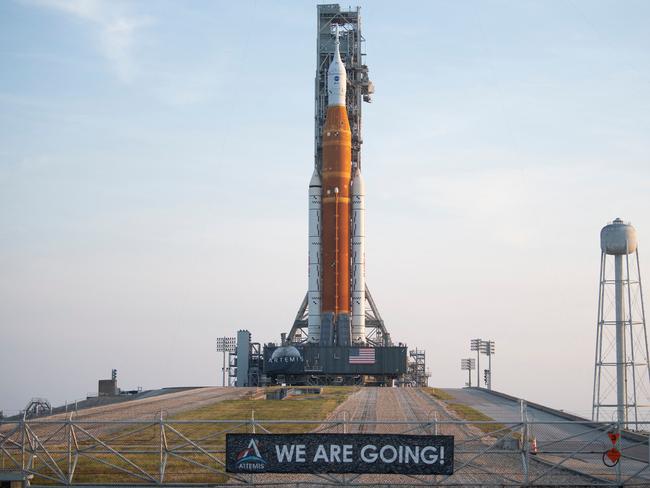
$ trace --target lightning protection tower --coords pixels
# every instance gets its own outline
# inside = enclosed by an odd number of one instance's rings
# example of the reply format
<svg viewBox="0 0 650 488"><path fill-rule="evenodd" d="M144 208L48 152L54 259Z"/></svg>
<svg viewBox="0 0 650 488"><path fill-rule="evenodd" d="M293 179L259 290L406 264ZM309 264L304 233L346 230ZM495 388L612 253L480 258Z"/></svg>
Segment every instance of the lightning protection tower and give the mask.
<svg viewBox="0 0 650 488"><path fill-rule="evenodd" d="M617 218L601 230L601 260L593 396L592 419L596 421L614 420L632 427L637 427L636 422L650 420L650 372L648 347L637 244L637 235L633 226Z"/></svg>

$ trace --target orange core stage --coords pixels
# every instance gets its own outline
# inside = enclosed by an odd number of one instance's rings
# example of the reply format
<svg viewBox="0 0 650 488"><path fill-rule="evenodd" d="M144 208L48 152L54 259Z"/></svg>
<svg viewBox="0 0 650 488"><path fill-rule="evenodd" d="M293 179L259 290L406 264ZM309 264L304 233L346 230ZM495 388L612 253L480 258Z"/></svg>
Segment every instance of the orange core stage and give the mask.
<svg viewBox="0 0 650 488"><path fill-rule="evenodd" d="M350 237L350 191L351 169L351 131L345 106L329 106L323 131L322 192L322 311L338 314L342 312L349 313L350 309L350 259L349 255Z"/></svg>

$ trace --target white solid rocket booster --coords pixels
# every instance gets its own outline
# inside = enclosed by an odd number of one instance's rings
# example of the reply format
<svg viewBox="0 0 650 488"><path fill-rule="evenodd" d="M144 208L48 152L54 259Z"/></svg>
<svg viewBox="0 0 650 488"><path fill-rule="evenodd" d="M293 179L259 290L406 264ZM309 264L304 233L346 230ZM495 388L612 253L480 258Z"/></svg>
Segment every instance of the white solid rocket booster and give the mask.
<svg viewBox="0 0 650 488"><path fill-rule="evenodd" d="M351 186L351 209L352 227L351 231L352 271L351 310L351 327L352 343L365 343L365 337L365 192L363 179L360 170L356 167Z"/></svg>
<svg viewBox="0 0 650 488"><path fill-rule="evenodd" d="M321 180L317 170L315 169L309 184L309 222L308 226L309 236L308 261L308 342L313 343L320 342L321 316L321 290L320 286L321 278L321 209L322 187Z"/></svg>

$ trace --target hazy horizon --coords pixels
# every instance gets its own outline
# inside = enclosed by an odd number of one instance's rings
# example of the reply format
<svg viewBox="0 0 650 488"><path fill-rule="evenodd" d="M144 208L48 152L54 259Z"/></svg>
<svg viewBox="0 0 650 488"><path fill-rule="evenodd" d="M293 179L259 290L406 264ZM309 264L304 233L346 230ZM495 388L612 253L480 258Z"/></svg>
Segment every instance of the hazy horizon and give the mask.
<svg viewBox="0 0 650 488"><path fill-rule="evenodd" d="M0 409L10 414L24 407L31 397L44 396L56 405L84 397L116 368L122 389L221 384L221 355L215 352L215 338L248 328L257 342L278 341L281 332L288 332L307 287L307 188L313 165L313 79L315 71L316 2L156 2L21 0L0 2ZM648 1L480 1L411 2L407 8L385 1L360 1L370 77L377 89L372 104L364 104L363 169L366 187L367 282L394 341L425 349L433 386L461 387L467 378L459 359L471 356L469 340L478 337L495 340L493 389L588 416L591 408L601 227L618 216L632 223L638 231L642 278L648 283L650 236L650 41Z"/></svg>

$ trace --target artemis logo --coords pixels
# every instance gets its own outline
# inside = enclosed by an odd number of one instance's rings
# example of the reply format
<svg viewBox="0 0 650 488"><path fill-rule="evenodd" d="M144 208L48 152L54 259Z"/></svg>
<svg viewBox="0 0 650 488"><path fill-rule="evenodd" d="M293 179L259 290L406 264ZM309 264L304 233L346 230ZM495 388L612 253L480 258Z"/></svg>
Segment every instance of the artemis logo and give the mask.
<svg viewBox="0 0 650 488"><path fill-rule="evenodd" d="M255 439L251 439L247 448L241 451L237 456L236 464L239 469L250 471L264 471L266 463L259 450Z"/></svg>

